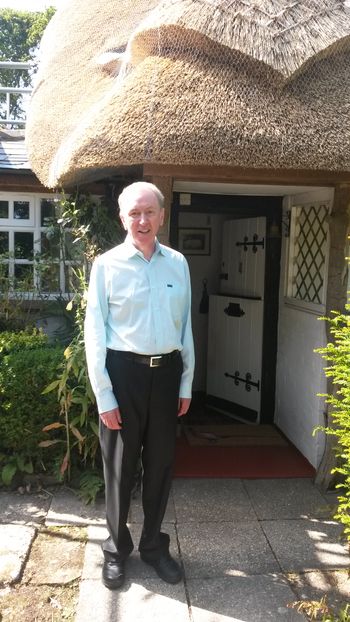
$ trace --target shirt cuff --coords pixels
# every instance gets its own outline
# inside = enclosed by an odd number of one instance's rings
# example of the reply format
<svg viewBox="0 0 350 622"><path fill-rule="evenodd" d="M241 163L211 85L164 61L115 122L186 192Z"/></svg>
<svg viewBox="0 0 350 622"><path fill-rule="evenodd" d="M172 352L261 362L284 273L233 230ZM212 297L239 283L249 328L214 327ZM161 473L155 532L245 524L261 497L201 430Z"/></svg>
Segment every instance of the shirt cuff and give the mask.
<svg viewBox="0 0 350 622"><path fill-rule="evenodd" d="M112 410L118 407L118 403L112 390L106 390L102 393L96 395L96 399L97 407L99 414Z"/></svg>
<svg viewBox="0 0 350 622"><path fill-rule="evenodd" d="M187 398L191 399L192 395L192 382L189 383L189 382L185 380L181 380L180 384L179 397L183 398Z"/></svg>

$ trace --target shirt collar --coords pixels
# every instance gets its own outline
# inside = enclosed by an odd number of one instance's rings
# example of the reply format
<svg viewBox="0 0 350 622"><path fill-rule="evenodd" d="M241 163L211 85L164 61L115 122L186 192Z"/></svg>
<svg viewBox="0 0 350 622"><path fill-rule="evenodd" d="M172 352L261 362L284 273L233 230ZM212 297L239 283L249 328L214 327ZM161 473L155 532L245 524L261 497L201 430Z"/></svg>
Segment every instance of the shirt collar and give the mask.
<svg viewBox="0 0 350 622"><path fill-rule="evenodd" d="M130 258L136 255L141 256L143 259L143 253L136 248L133 244L129 236L130 235L127 235L122 245L124 253L126 258ZM153 255L153 256L157 254L164 254L163 250L157 238L156 237L155 246L155 251Z"/></svg>

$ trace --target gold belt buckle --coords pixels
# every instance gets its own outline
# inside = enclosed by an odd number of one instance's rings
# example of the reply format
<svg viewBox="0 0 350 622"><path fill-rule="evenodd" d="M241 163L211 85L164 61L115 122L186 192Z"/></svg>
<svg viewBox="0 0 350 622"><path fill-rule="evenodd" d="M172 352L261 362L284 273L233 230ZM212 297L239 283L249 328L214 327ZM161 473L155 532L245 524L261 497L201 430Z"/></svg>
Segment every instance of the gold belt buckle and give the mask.
<svg viewBox="0 0 350 622"><path fill-rule="evenodd" d="M150 359L150 367L156 367L160 366L156 363L156 361L160 361L162 358L162 356L160 355L156 356L151 356Z"/></svg>

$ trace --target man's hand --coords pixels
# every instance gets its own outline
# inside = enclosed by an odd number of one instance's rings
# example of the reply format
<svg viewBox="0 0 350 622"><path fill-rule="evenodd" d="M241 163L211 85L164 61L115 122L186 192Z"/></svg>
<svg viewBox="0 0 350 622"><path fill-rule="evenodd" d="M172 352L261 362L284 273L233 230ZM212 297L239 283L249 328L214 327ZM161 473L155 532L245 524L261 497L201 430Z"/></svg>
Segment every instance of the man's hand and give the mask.
<svg viewBox="0 0 350 622"><path fill-rule="evenodd" d="M178 417L180 417L186 414L189 408L191 402L191 398L181 398L180 396L179 400L178 409Z"/></svg>
<svg viewBox="0 0 350 622"><path fill-rule="evenodd" d="M101 413L100 412L100 417L103 423L107 428L111 429L118 430L122 428L122 420L120 412L120 410L117 406L117 408Z"/></svg>

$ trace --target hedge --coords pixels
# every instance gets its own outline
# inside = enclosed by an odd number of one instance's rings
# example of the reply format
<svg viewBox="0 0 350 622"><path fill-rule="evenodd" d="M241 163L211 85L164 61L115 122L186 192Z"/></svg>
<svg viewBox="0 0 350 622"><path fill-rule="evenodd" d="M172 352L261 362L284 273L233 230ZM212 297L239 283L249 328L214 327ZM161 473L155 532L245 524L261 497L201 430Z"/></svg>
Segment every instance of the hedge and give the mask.
<svg viewBox="0 0 350 622"><path fill-rule="evenodd" d="M56 392L41 395L42 391L57 375L57 369L63 358L63 347L51 347L46 344L45 336L40 334L32 335L21 333L8 334L0 333L0 386L0 451L6 455L19 454L31 459L37 467L40 463L46 467L54 462L57 451L38 448L38 442L48 437L41 431L44 426L57 421L59 414L59 408Z"/></svg>

